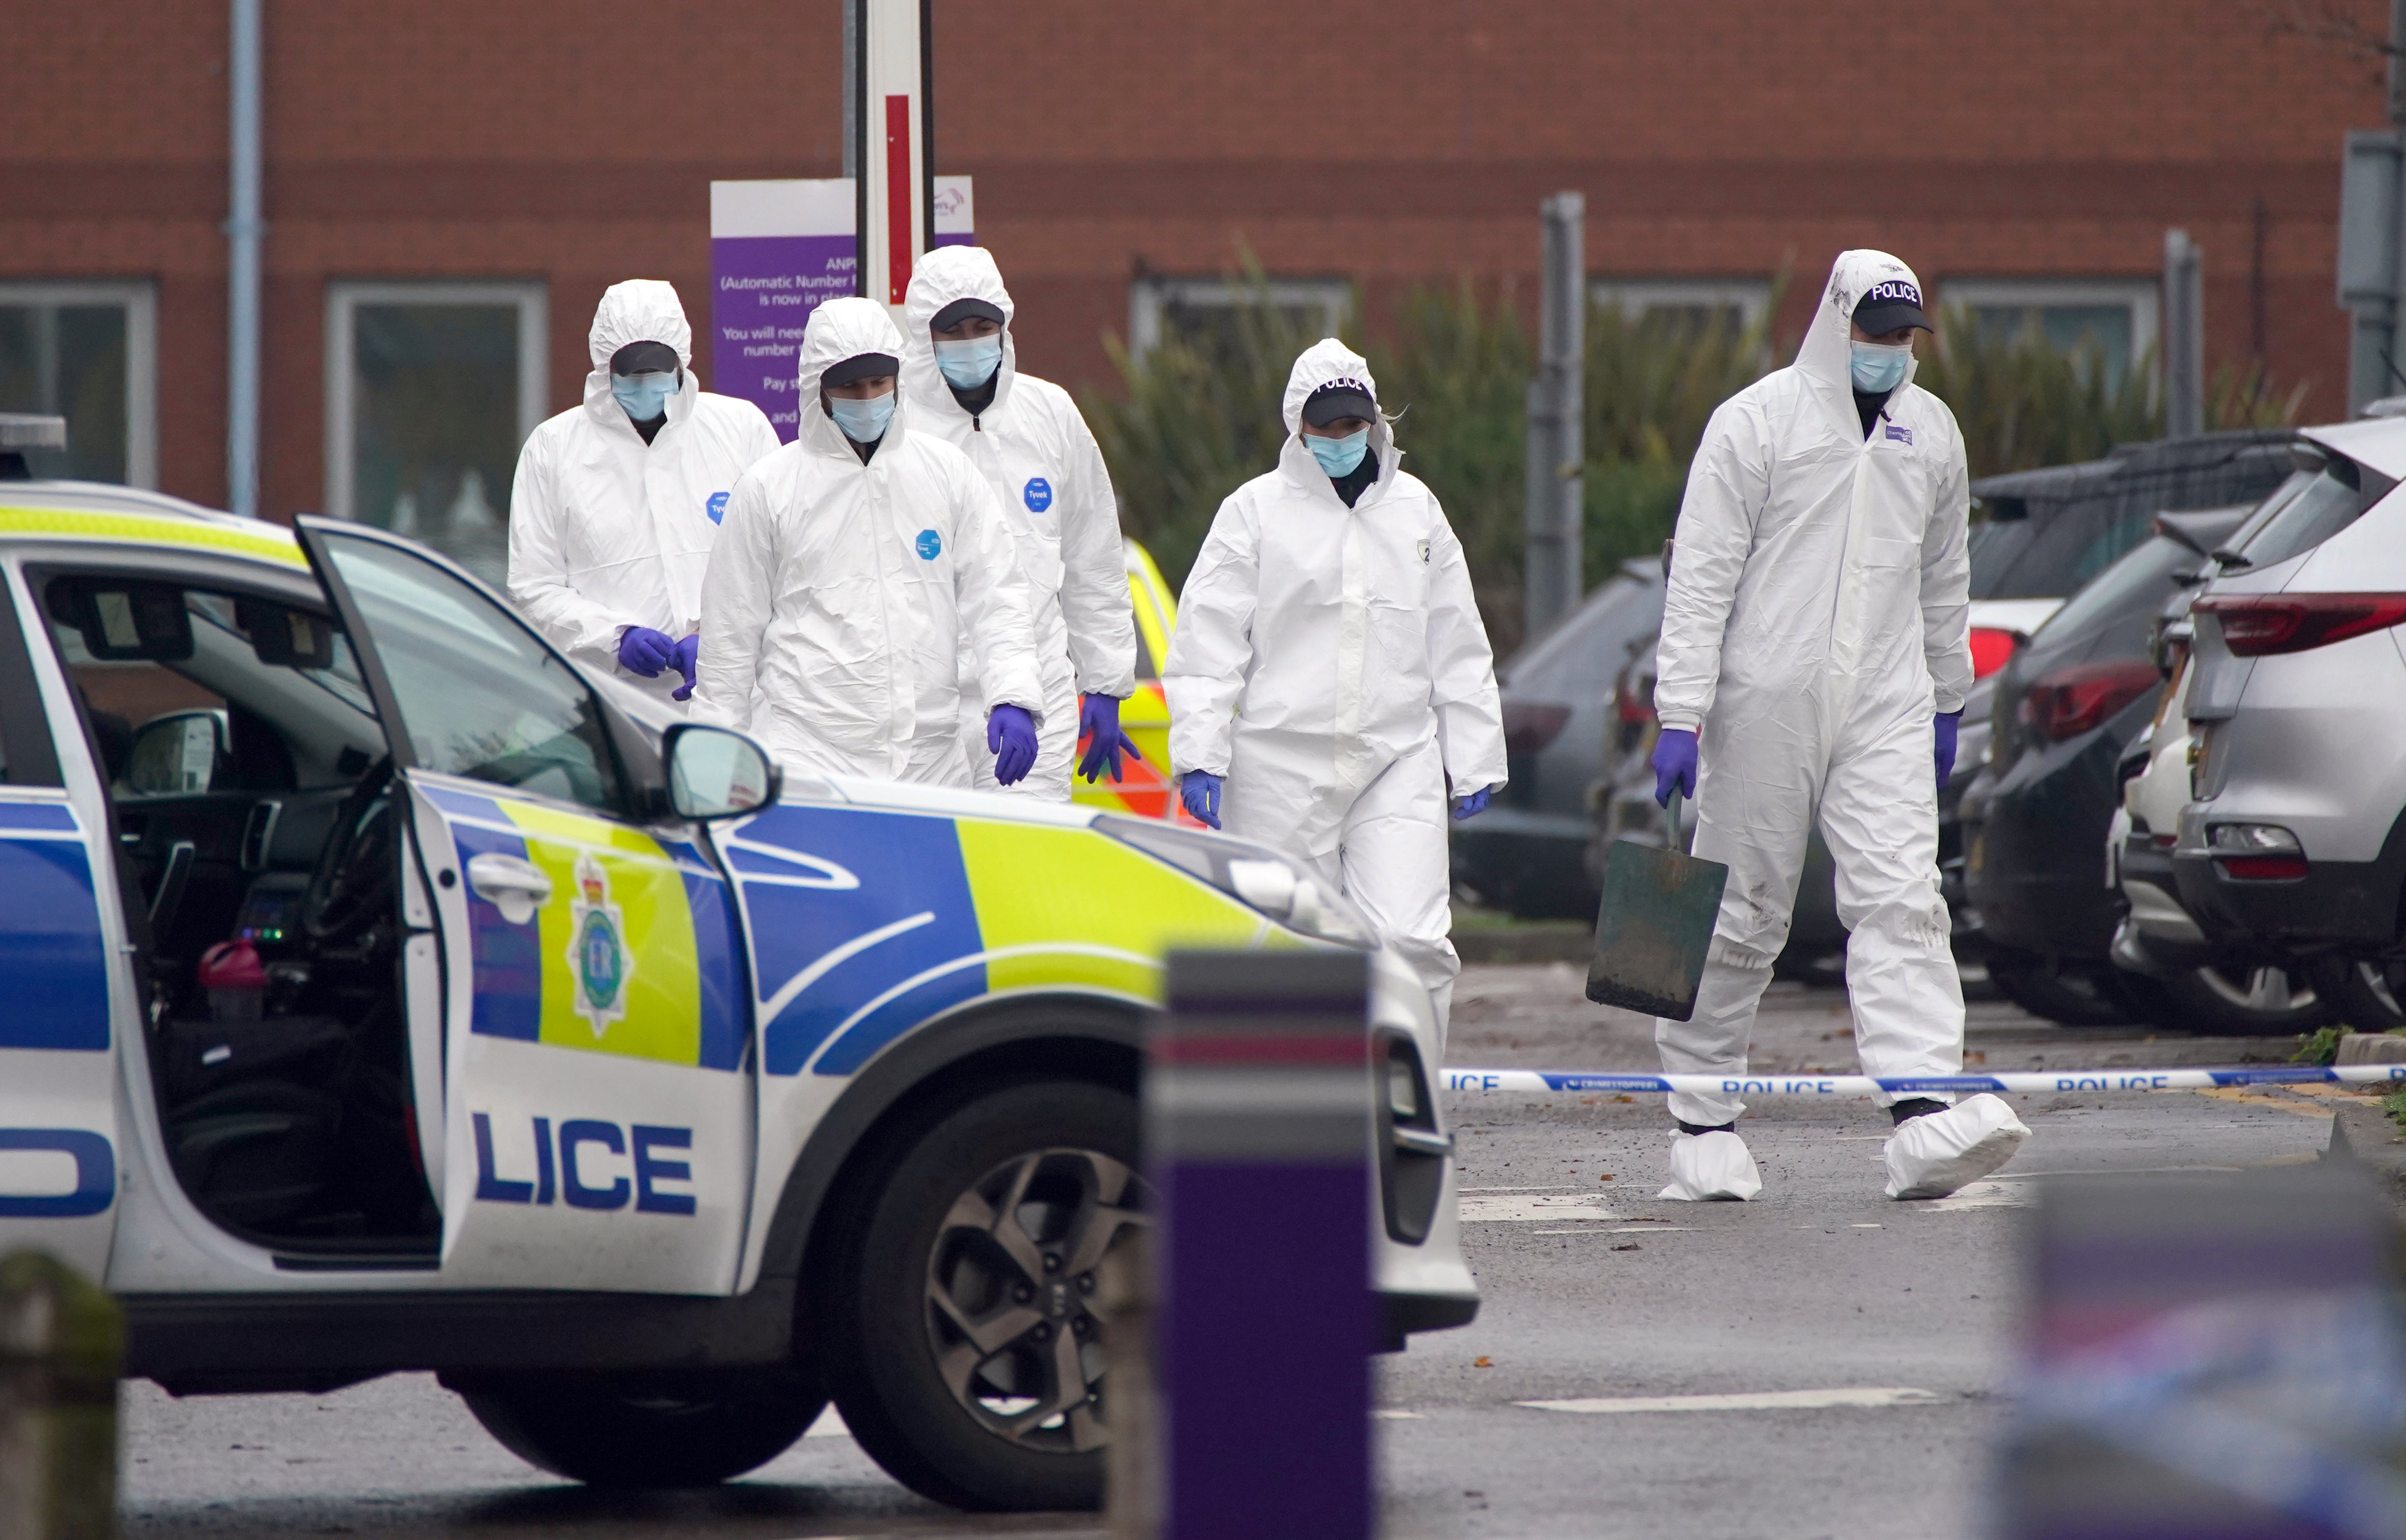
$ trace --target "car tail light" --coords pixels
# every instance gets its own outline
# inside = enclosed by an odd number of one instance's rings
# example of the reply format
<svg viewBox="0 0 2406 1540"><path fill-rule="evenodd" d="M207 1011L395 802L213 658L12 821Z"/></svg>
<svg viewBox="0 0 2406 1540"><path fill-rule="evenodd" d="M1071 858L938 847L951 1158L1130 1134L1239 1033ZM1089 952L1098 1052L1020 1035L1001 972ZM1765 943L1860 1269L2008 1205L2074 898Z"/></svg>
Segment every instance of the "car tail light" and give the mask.
<svg viewBox="0 0 2406 1540"><path fill-rule="evenodd" d="M1650 691L1644 695L1632 688L1625 682L1616 689L1616 713L1619 722L1627 725L1641 725L1655 721L1655 711L1650 700Z"/></svg>
<svg viewBox="0 0 2406 1540"><path fill-rule="evenodd" d="M1975 680L1985 678L2002 669L2011 658L2020 640L2016 632L1999 628L1974 627L1970 631L1970 647Z"/></svg>
<svg viewBox="0 0 2406 1540"><path fill-rule="evenodd" d="M2217 617L2229 650L2240 657L2257 657L2303 651L2406 623L2406 593L2353 592L2201 596L2193 609Z"/></svg>
<svg viewBox="0 0 2406 1540"><path fill-rule="evenodd" d="M1507 756L1533 756L1542 751L1559 735L1572 715L1572 709L1566 706L1511 700L1503 701L1502 718Z"/></svg>
<svg viewBox="0 0 2406 1540"><path fill-rule="evenodd" d="M2162 681L2153 663L2130 660L2077 664L2056 671L2032 684L2018 707L2017 720L2047 742L2060 742L2095 728Z"/></svg>
<svg viewBox="0 0 2406 1540"><path fill-rule="evenodd" d="M2309 868L2305 856L2295 855L2217 857L2216 862L2228 878L2245 881L2293 881L2307 877Z"/></svg>

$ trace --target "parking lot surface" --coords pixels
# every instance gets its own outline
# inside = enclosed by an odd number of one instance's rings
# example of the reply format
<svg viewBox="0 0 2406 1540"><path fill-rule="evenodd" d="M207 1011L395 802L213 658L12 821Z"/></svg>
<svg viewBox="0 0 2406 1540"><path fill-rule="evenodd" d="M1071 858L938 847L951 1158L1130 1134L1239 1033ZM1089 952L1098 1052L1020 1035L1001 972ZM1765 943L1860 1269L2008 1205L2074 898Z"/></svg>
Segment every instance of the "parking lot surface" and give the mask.
<svg viewBox="0 0 2406 1540"><path fill-rule="evenodd" d="M2329 1141L2329 1099L2283 1092L2012 1098L2035 1137L1998 1177L1937 1204L1885 1200L1877 1155L1889 1121L1867 1104L1759 1100L1742 1127L1763 1170L1763 1198L1742 1206L1662 1202L1666 1119L1652 1098L1460 1095L1451 1108L1464 1159L1465 1248L1485 1298L1479 1321L1380 1361L1376 1382L1387 1533L1393 1536L1951 1536L1975 1533L1988 1437L2009 1405L2020 1282L2017 1223L2044 1179L2176 1167L2235 1166L2314 1159ZM968 1518L926 1504L886 1478L831 1419L760 1472L717 1491L638 1497L587 1491L519 1463L428 1377L396 1377L329 1395L172 1400L145 1383L125 1389L123 1530L130 1540L204 1535L807 1536L1098 1533L1093 1516ZM1650 1023L1585 1003L1576 970L1561 964L1469 968L1457 996L1451 1063L1482 1067L1651 1068ZM2279 1060L2292 1042L2057 1028L1999 1003L1973 1005L1968 1067L2003 1070ZM1765 1000L1753 1066L1779 1072L1852 1068L1844 994L1781 984Z"/></svg>

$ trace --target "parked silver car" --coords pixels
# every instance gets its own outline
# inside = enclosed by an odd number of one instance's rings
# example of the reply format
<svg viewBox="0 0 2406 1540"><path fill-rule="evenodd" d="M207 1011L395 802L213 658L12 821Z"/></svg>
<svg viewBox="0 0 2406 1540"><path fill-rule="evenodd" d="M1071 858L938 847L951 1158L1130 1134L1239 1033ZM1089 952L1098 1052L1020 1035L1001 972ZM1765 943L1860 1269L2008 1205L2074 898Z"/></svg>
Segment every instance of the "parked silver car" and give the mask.
<svg viewBox="0 0 2406 1540"><path fill-rule="evenodd" d="M2216 574L2192 605L2193 635L2185 705L2190 736L2191 798L2180 812L2171 864L2181 905L2211 942L2247 954L2306 960L2344 1019L2368 1029L2406 1024L2406 953L2399 945L2401 886L2406 886L2406 498L2391 494L2406 473L2406 418L2385 417L2308 431L2298 449L2298 471L2217 556Z"/></svg>

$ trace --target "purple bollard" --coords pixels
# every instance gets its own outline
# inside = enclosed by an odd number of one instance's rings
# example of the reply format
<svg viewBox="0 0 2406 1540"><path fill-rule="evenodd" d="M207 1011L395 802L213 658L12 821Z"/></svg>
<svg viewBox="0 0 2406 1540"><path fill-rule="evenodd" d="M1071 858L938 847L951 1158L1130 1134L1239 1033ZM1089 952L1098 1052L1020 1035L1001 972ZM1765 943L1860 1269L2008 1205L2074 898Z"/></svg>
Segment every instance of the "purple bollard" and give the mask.
<svg viewBox="0 0 2406 1540"><path fill-rule="evenodd" d="M1253 1540L1271 1534L1367 1540L1374 1531L1367 1362L1375 1333L1369 1275L1372 1103L1367 1051L1367 958L1359 953L1184 953L1168 958L1168 1013L1150 1041L1145 1093L1147 1164L1162 1198L1155 1334L1162 1409L1165 1540Z"/></svg>

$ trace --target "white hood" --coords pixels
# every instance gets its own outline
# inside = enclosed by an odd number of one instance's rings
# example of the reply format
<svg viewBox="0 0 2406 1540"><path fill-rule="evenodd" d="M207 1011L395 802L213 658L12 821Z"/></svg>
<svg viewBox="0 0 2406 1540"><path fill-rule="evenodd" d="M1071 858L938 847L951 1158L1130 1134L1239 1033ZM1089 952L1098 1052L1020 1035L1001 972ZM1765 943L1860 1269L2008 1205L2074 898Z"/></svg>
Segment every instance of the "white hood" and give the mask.
<svg viewBox="0 0 2406 1540"><path fill-rule="evenodd" d="M691 369L691 330L676 291L666 280L629 279L609 287L598 306L587 340L591 366L584 394L585 406L607 428L633 432L611 394L610 360L621 349L636 342L657 342L672 347L677 356L683 379L666 405L671 422L683 421L700 388Z"/></svg>
<svg viewBox="0 0 2406 1540"><path fill-rule="evenodd" d="M865 297L848 296L823 302L811 313L798 354L798 395L800 436L818 450L852 454L848 442L820 404L821 378L832 366L863 354L882 354L901 359L905 345L885 306ZM895 417L883 443L890 447L900 433L908 408L898 387Z"/></svg>
<svg viewBox="0 0 2406 1540"><path fill-rule="evenodd" d="M1862 296L1876 283L1892 280L1909 284L1918 298L1921 287L1912 270L1895 257L1875 249L1863 248L1843 251L1833 264L1830 279L1800 346L1795 366L1820 385L1834 387L1845 400L1848 416L1852 417L1850 355L1852 316ZM1911 383L1918 360L1914 360L1899 389Z"/></svg>
<svg viewBox="0 0 2406 1540"><path fill-rule="evenodd" d="M606 374L615 353L631 344L649 340L673 348L683 368L691 364L691 329L673 286L665 280L635 279L616 283L606 290L596 311L589 336L589 355L593 370Z"/></svg>
<svg viewBox="0 0 2406 1540"><path fill-rule="evenodd" d="M906 292L902 360L908 389L931 401L944 400L950 389L935 363L930 323L944 307L961 299L984 300L1003 312L1002 356L992 405L999 408L1008 397L1015 374L1015 346L1011 329L1016 310L991 253L982 247L941 247L920 257Z"/></svg>
<svg viewBox="0 0 2406 1540"><path fill-rule="evenodd" d="M1309 397L1324 387L1340 381L1359 387L1380 410L1370 430L1369 449L1379 459L1379 480L1363 494L1363 504L1381 499L1399 464L1401 455L1395 451L1392 427L1385 416L1367 360L1335 338L1325 338L1305 349L1295 361L1281 403L1281 417L1289 436L1281 457L1281 467L1308 485L1323 486L1328 478L1301 443L1301 409Z"/></svg>
<svg viewBox="0 0 2406 1540"><path fill-rule="evenodd" d="M1281 417L1290 435L1299 434L1302 426L1301 410L1307 399L1323 387L1340 381L1356 385L1377 403L1377 390L1366 360L1336 338L1325 338L1304 350L1295 360L1281 402Z"/></svg>

